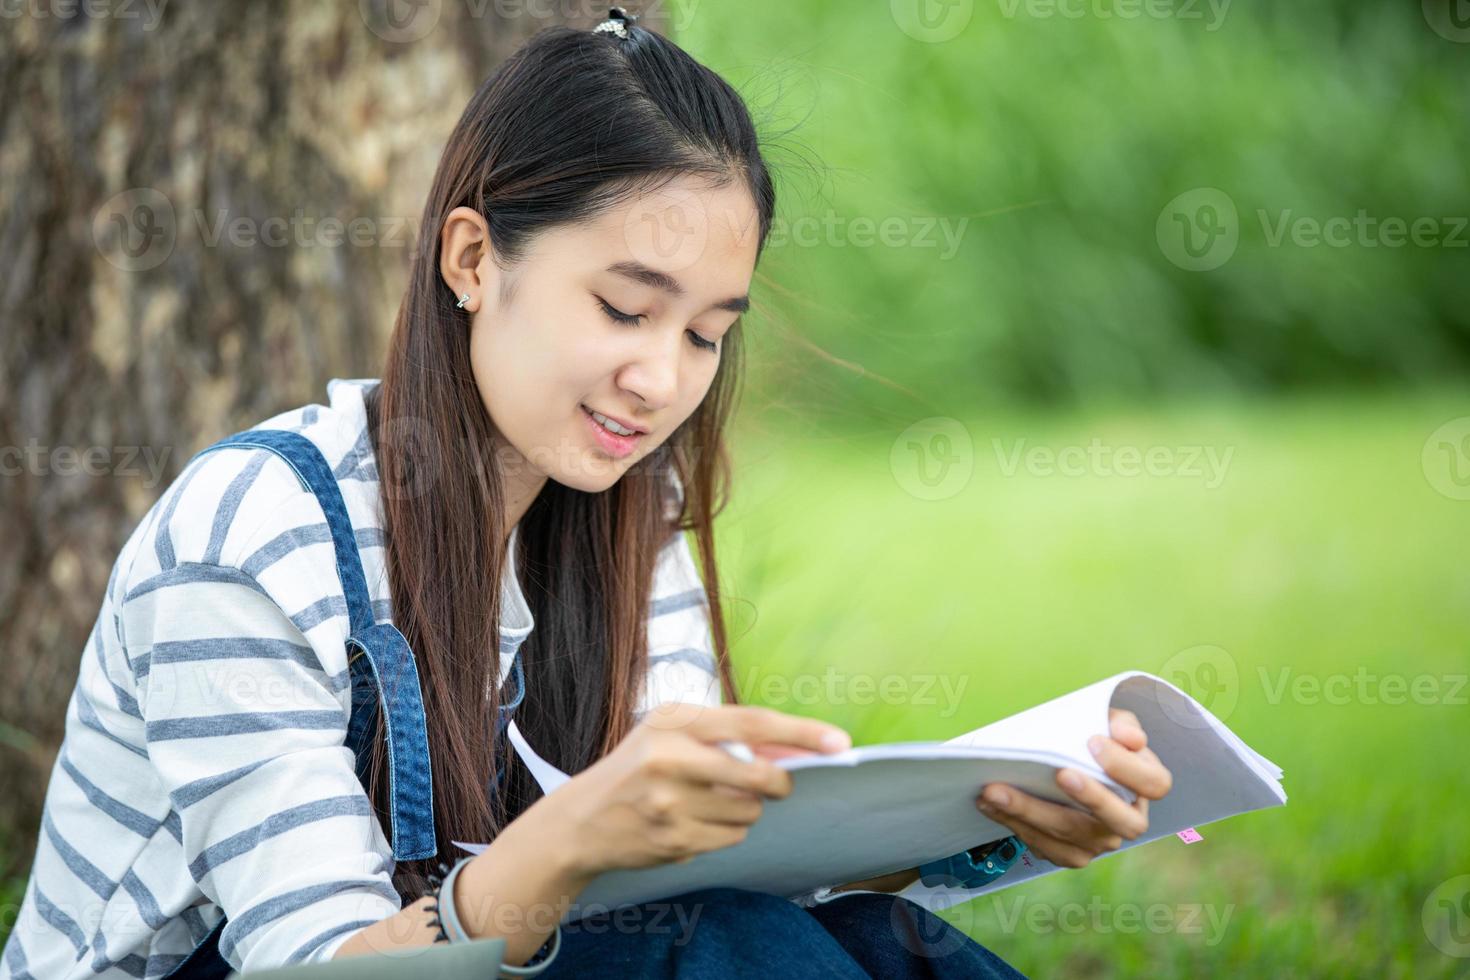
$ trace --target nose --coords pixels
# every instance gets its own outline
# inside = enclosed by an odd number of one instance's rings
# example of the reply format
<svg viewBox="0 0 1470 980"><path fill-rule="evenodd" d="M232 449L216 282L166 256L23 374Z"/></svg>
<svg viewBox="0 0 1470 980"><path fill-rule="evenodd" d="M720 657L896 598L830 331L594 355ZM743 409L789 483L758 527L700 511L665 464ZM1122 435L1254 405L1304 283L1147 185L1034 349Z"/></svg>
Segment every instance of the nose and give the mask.
<svg viewBox="0 0 1470 980"><path fill-rule="evenodd" d="M648 411L655 412L672 404L677 399L681 350L678 346L682 333L675 333L671 343L666 335L650 336L650 342L643 346L638 357L623 368L620 379L620 386L637 396Z"/></svg>

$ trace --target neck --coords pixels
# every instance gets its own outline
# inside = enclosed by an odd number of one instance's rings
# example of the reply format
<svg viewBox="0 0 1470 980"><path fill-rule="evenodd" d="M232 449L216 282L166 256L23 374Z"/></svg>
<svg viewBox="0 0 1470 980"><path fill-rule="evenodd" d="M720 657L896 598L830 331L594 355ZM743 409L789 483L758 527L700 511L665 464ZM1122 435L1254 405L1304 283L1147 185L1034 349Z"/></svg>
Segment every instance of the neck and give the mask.
<svg viewBox="0 0 1470 980"><path fill-rule="evenodd" d="M523 463L505 474L504 490L506 495L505 518L505 531L507 542L511 532L528 510L546 483L548 477L537 472L528 464Z"/></svg>

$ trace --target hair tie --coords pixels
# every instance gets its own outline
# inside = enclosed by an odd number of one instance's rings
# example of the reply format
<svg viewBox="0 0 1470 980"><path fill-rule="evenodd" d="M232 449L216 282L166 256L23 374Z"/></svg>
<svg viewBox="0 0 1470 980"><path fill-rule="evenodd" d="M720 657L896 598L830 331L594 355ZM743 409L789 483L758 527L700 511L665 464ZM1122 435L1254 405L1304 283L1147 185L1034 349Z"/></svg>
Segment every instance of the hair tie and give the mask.
<svg viewBox="0 0 1470 980"><path fill-rule="evenodd" d="M629 15L622 7L611 7L608 18L593 28L593 33L605 32L614 34L621 39L625 40L629 38L628 28L638 19L638 15Z"/></svg>

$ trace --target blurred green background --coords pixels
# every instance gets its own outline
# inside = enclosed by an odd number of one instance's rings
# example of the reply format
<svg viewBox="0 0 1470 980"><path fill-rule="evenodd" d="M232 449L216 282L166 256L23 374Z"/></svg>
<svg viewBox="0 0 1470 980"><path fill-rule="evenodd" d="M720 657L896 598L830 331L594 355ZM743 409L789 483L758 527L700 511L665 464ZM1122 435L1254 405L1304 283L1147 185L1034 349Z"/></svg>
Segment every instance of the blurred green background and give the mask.
<svg viewBox="0 0 1470 980"><path fill-rule="evenodd" d="M736 675L746 699L844 724L859 742L947 738L1124 669L1150 670L1193 691L1284 772L1289 805L1204 827L1202 844L1168 841L967 904L945 914L1029 976L1462 976L1470 974L1469 690L1470 384L1470 12L1464 0L1376 5L1320 0L1273 5L1204 0L685 0L643 5L645 17L742 90L758 119L780 192L779 215L744 326L751 367L735 435L737 485L719 529ZM0 444L152 446L172 450L165 480L214 438L321 396L328 378L375 375L404 281L408 248L205 248L184 219L163 265L131 268L92 236L98 220L143 187L178 209L262 219L295 213L416 219L446 135L477 83L526 36L555 22L591 26L606 8L578 2L418 3L408 20L383 17L392 0L290 3L168 5L158 24L15 8L0 33L0 297ZM0 935L18 906L67 697L114 555L162 486L44 474L0 480L0 508L13 524L0 574L0 625L9 643L0 713ZM838 696L812 700L780 682L832 671ZM887 678L906 694L876 698L862 683Z"/></svg>
<svg viewBox="0 0 1470 980"><path fill-rule="evenodd" d="M674 7L683 43L766 112L784 217L762 267L765 306L746 328L756 354L738 445L741 470L722 541L736 634L735 671L747 699L845 724L859 743L949 737L1123 669L1147 669L1190 689L1283 770L1289 805L1202 828L1203 844L1168 841L955 908L945 915L1030 976L1467 976L1470 960L1470 799L1470 570L1470 401L1465 382L1470 343L1470 119L1470 22L1433 5L1009 3L859 4L763 1ZM789 686L837 667L835 704ZM1204 689L1198 664L1215 666L1224 690ZM862 683L887 679L900 696L878 697Z"/></svg>

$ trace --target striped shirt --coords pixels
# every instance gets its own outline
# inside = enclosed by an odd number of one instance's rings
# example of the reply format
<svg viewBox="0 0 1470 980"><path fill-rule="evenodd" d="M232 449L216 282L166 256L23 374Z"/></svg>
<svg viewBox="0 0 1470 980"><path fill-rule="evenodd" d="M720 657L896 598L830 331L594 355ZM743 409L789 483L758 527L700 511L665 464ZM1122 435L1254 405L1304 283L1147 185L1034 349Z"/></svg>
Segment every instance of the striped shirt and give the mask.
<svg viewBox="0 0 1470 980"><path fill-rule="evenodd" d="M347 610L322 509L284 461L267 450L233 446L193 459L131 534L114 567L67 706L64 739L51 774L33 863L20 912L0 960L0 978L164 977L228 914L219 952L237 972L330 959L353 932L400 910L390 845L356 774L353 753L344 743L350 708ZM377 622L392 621L377 476L362 395L374 379L333 379L327 401L283 413L256 426L300 432L321 450L339 482L362 558ZM705 594L685 535L673 535L658 556L649 622L650 670L638 711L672 700L719 704ZM501 584L500 675L503 683L534 621L516 575L513 546Z"/></svg>

